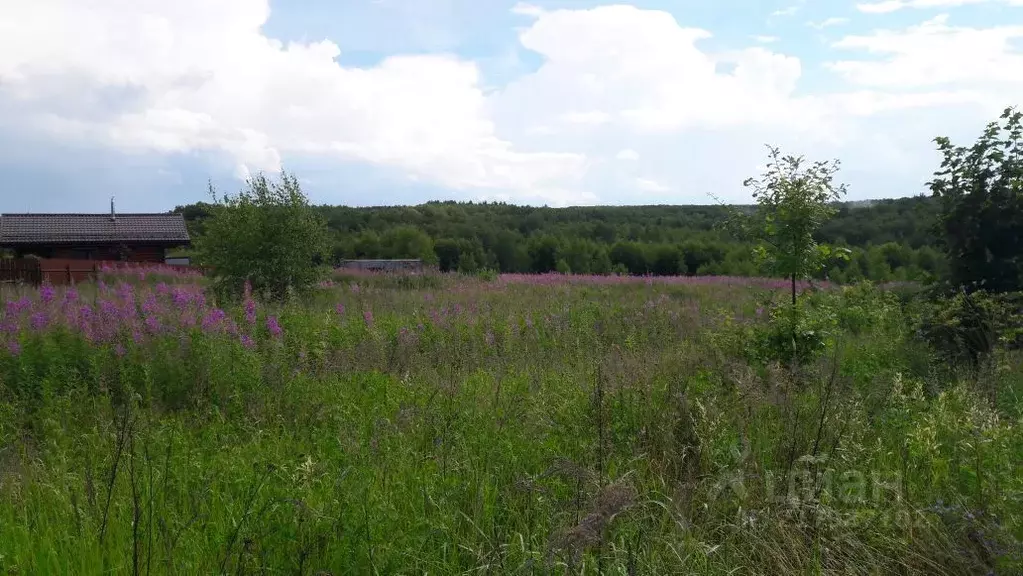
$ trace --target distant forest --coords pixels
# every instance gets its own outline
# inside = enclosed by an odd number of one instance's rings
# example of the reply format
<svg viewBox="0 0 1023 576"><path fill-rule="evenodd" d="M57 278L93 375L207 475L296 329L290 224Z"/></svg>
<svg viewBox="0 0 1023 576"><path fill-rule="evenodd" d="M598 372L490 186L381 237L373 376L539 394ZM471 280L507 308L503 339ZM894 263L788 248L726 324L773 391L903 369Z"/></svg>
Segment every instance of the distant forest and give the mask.
<svg viewBox="0 0 1023 576"><path fill-rule="evenodd" d="M432 202L416 206L370 207L316 206L331 229L334 261L358 258L421 258L443 270L471 273L486 269L504 272L568 272L580 274L729 275L761 275L749 245L736 241L723 228L728 211L722 206L616 206L559 208L518 206L502 203ZM940 206L932 197L922 196L899 199L842 203L837 215L820 230L818 241L851 249L851 259L834 263L821 275L842 283L865 279L876 281L925 280L941 275L947 262L933 230ZM209 204L199 203L174 209L184 215L193 236L202 234L204 217L209 213Z"/></svg>

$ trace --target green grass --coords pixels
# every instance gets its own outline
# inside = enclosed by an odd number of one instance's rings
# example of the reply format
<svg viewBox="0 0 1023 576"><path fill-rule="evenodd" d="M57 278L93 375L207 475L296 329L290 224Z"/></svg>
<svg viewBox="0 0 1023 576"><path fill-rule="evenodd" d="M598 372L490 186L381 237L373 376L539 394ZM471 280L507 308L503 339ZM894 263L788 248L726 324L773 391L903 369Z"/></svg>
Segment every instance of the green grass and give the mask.
<svg viewBox="0 0 1023 576"><path fill-rule="evenodd" d="M562 574L1013 574L1023 570L1019 541L1023 538L1023 408L1020 357L1004 353L982 374L953 379L916 339L900 303L876 290L836 291L811 297L816 310L838 310L816 359L794 371L761 362L751 350L768 321L756 312L768 294L738 287L647 285L615 286L519 286L469 279L413 283L359 277L359 290L344 282L281 310L260 305L251 350L228 335L181 328L138 344L123 335L123 355L60 327L19 331L20 355L0 355L0 573L19 574ZM279 314L284 336L274 339L263 324L267 314ZM111 295L83 287L83 299L97 302ZM244 327L242 307L227 310Z"/></svg>

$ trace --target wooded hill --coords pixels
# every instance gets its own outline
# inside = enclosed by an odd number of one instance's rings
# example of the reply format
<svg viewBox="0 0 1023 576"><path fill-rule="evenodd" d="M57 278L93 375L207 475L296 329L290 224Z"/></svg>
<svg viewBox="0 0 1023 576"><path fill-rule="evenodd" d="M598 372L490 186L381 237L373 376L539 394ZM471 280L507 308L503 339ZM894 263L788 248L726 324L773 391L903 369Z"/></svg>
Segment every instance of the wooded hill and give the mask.
<svg viewBox="0 0 1023 576"><path fill-rule="evenodd" d="M557 271L590 274L617 272L666 275L685 274L759 275L749 246L733 239L721 228L729 212L722 206L611 206L559 208L519 206L502 203L445 202L408 206L367 207L317 206L334 238L333 258L421 258L444 269L471 272L486 268L503 272L542 272ZM941 273L945 264L934 228L940 205L932 197L920 196L909 198L842 203L836 216L820 230L818 241L852 249L849 262L835 262L826 273L830 279L844 282L865 278L876 281L923 280ZM209 204L199 203L174 209L184 214L193 235L201 235L203 218L209 213Z"/></svg>

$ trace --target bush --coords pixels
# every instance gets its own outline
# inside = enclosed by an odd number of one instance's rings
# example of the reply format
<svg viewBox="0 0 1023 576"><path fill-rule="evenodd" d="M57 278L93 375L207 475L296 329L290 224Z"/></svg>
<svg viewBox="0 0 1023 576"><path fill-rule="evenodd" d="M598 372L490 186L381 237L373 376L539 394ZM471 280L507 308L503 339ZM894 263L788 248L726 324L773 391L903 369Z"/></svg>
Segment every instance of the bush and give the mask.
<svg viewBox="0 0 1023 576"><path fill-rule="evenodd" d="M1011 349L1019 349L1023 343L1023 293L990 294L982 291L970 293L963 291L950 296L936 297L926 305L917 320L918 331L935 350L951 363L976 368L999 346Z"/></svg>
<svg viewBox="0 0 1023 576"><path fill-rule="evenodd" d="M249 282L253 291L268 299L283 300L293 291L306 291L326 276L329 245L326 223L310 206L295 176L284 173L278 183L259 175L249 180L245 189L233 196L226 195L211 206L211 215L205 222L205 231L197 240L197 251L202 265L212 268L215 274L214 287L220 297L238 297ZM211 194L217 199L211 186Z"/></svg>
<svg viewBox="0 0 1023 576"><path fill-rule="evenodd" d="M752 360L764 363L779 362L784 365L803 364L819 356L828 346L838 325L837 317L833 308L823 299L813 300L804 297L794 307L791 303L771 305L767 322L753 326L748 352Z"/></svg>

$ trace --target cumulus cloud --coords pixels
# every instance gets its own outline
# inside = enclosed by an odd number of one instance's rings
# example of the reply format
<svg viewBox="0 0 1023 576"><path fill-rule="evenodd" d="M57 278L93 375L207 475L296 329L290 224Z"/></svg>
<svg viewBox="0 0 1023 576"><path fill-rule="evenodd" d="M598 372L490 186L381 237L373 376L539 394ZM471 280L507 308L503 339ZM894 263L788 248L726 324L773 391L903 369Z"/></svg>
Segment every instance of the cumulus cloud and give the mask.
<svg viewBox="0 0 1023 576"><path fill-rule="evenodd" d="M812 22L814 21L807 22L807 25L816 29L823 29L829 27L836 26L848 23L849 19L842 17L830 17L818 22Z"/></svg>
<svg viewBox="0 0 1023 576"><path fill-rule="evenodd" d="M6 3L0 26L0 93L21 106L18 118L4 117L1 122L29 123L65 138L75 137L128 150L153 150L162 152L221 151L249 169L274 170L284 153L327 155L395 167L408 174L455 189L488 188L554 194L577 181L585 159L578 154L523 151L496 136L475 64L447 56L394 56L369 69L349 68L337 64L338 47L330 41L284 44L264 36L259 29L270 14L266 0L186 0L170 3L152 0L89 2L70 0L40 0L24 3ZM129 88L137 94L130 104L99 118L69 110L64 114L45 104L59 98L72 99L99 93L112 88ZM64 79L75 79L76 93L66 94Z"/></svg>
<svg viewBox="0 0 1023 576"><path fill-rule="evenodd" d="M1023 6L1023 0L881 0L874 2L860 3L856 5L858 10L865 13L884 14L906 9L950 8L976 4L991 3L1003 3L1012 6Z"/></svg>
<svg viewBox="0 0 1023 576"><path fill-rule="evenodd" d="M709 191L727 200L744 200L739 183L762 156L765 141L853 159L848 165L899 170L910 163L906 141L927 147L936 122L968 107L979 118L1023 95L1020 76L1008 73L1023 66L1012 44L1021 34L1020 27L955 28L944 15L912 27L845 36L831 47L844 56L826 63L834 77L826 93L801 90L805 67L798 57L758 46L716 52L703 47L711 32L683 25L666 12L619 5L546 11L521 2L512 11L529 20L518 36L519 47L540 57L540 67L495 90L483 89L479 67L466 58L449 55L394 55L366 69L338 64L339 48L331 41L282 44L261 32L270 12L266 0L182 0L174 4L149 0L38 0L18 3L2 0L5 17L0 20L0 130L28 130L123 150L171 153L212 152L223 155L243 174L250 170L273 170L291 156L352 160L388 168L419 181L485 198L559 205L629 200L628 191L671 192L667 185L636 173L647 170L691 195L678 201L693 201Z"/></svg>
<svg viewBox="0 0 1023 576"><path fill-rule="evenodd" d="M638 178L634 181L639 189L646 192L666 192L670 190L669 187L655 180L646 178Z"/></svg>
<svg viewBox="0 0 1023 576"><path fill-rule="evenodd" d="M904 30L878 30L868 35L849 35L834 43L835 48L863 51L881 58L829 62L828 66L854 85L888 91L874 98L903 98L916 99L918 105L928 105L970 102L982 105L989 111L1008 105L1023 95L1023 77L1009 71L1023 70L1023 52L1013 48L1013 40L1023 39L1023 25L1011 25L980 28L950 26L948 14L938 16Z"/></svg>

